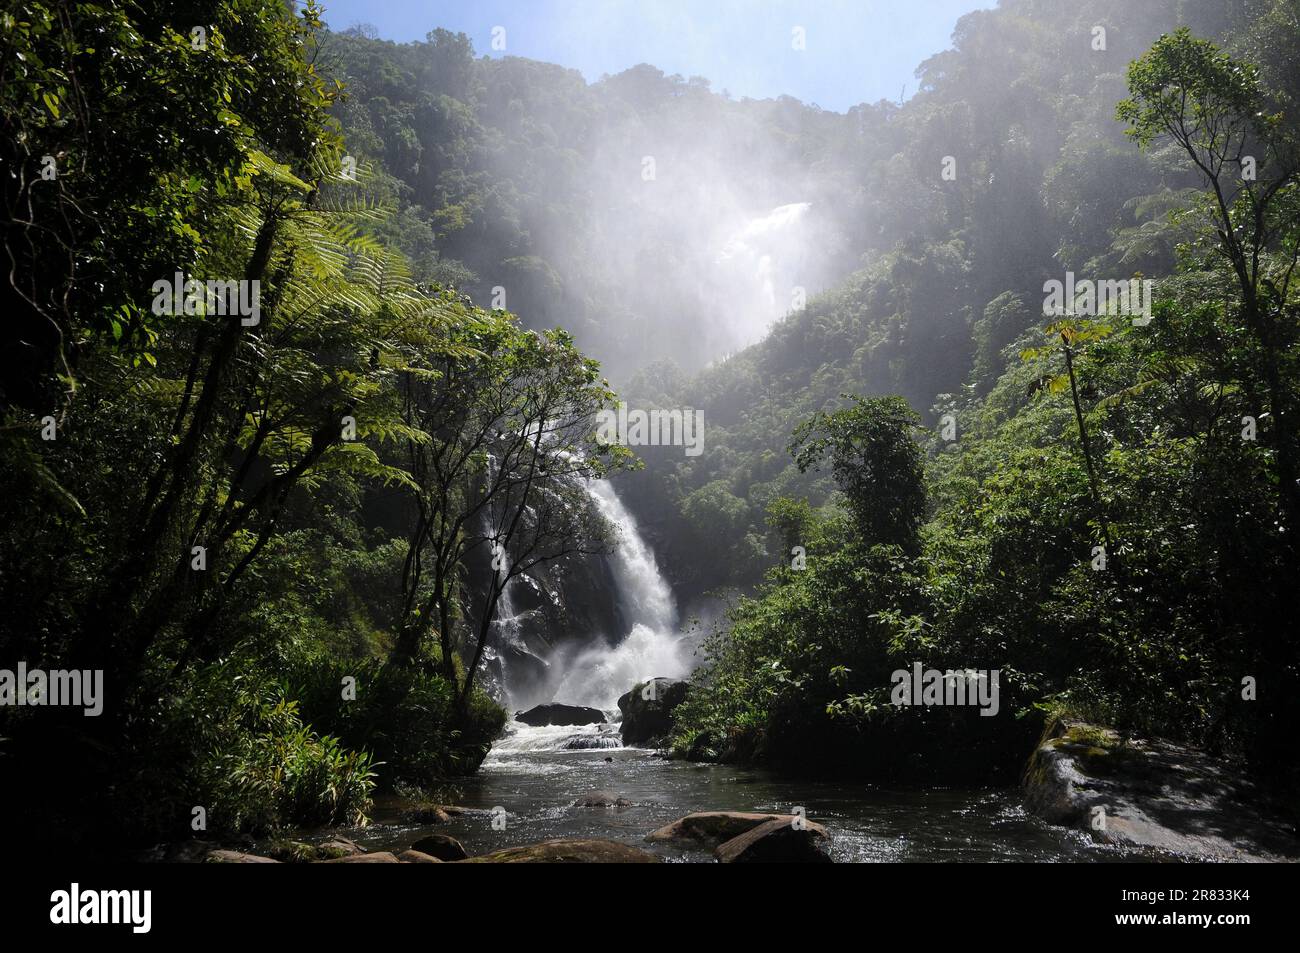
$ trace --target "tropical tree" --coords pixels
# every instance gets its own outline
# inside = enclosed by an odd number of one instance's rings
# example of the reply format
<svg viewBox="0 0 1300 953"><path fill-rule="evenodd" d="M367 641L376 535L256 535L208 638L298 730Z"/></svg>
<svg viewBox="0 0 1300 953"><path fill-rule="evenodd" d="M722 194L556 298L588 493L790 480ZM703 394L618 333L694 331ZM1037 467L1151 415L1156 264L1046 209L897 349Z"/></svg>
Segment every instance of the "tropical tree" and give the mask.
<svg viewBox="0 0 1300 953"><path fill-rule="evenodd" d="M510 315L494 311L473 324L452 328L454 343L475 353L469 357L446 356L405 375L403 420L423 436L408 440L409 470L415 482L418 514L410 536L404 575L404 604L398 639L398 656L412 661L435 638L441 667L446 677L455 678L458 646L465 658L459 689L462 702L468 699L489 639L501 596L511 581L548 562L606 551L611 529L592 509L583 484L628 464L627 449L597 443L593 423L595 414L613 401L613 394L599 375L597 363L580 355L565 331L532 332L521 330ZM475 627L459 647L455 635L456 622L467 615L467 568L476 557L490 565L487 584L469 614Z"/></svg>
<svg viewBox="0 0 1300 953"><path fill-rule="evenodd" d="M1300 309L1292 299L1293 281L1300 256L1300 139L1261 81L1258 67L1232 59L1207 40L1196 38L1186 28L1162 37L1128 69L1129 98L1117 105L1117 117L1129 125L1129 134L1145 149L1162 140L1175 144L1200 174L1208 191L1203 206L1217 240L1211 250L1229 270L1233 287L1225 321L1241 320L1250 333L1238 356L1241 368L1261 382L1262 416L1270 422L1277 497L1291 543L1289 557L1295 566L1298 554L1294 540L1300 530L1300 461L1295 414L1296 344L1300 334Z"/></svg>
<svg viewBox="0 0 1300 953"><path fill-rule="evenodd" d="M926 498L921 451L916 439L920 419L901 397L865 398L846 394L852 406L832 413L819 412L795 429L790 449L801 472L817 469L828 462L861 538L869 544L891 544L913 553L919 546L919 529L925 514Z"/></svg>

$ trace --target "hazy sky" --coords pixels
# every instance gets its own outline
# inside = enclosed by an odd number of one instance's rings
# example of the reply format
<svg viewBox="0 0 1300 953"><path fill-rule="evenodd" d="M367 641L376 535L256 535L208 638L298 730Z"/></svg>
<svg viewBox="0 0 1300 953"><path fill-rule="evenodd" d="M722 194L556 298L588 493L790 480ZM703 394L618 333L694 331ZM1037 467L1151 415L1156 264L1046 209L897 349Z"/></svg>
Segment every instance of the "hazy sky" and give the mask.
<svg viewBox="0 0 1300 953"><path fill-rule="evenodd" d="M579 69L589 81L645 61L671 74L706 76L717 91L727 90L736 97L766 98L784 94L840 112L857 103L898 98L915 90L914 70L923 59L948 47L956 19L969 11L995 6L996 0L322 0L330 27L341 30L360 22L374 25L382 38L405 42L420 39L437 26L470 35L477 54L522 56ZM505 52L492 51L493 28L505 27ZM802 27L806 50L794 50L795 27Z"/></svg>

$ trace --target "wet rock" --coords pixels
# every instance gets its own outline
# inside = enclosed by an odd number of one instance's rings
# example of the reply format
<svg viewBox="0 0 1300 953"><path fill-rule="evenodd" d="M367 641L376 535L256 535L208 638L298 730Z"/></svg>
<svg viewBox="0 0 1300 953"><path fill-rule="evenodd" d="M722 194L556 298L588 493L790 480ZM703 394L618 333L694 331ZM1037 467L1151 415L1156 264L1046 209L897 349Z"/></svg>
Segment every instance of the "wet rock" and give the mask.
<svg viewBox="0 0 1300 953"><path fill-rule="evenodd" d="M1270 807L1258 789L1227 764L1193 748L1155 740L1123 739L1111 729L1053 718L1026 769L1024 780L1026 808L1050 823L1078 828L1090 834L1094 840L1209 861L1278 861L1300 859L1300 843L1282 811Z"/></svg>
<svg viewBox="0 0 1300 953"><path fill-rule="evenodd" d="M442 863L444 861L436 857L414 849L408 849L397 855L399 862L404 863Z"/></svg>
<svg viewBox="0 0 1300 953"><path fill-rule="evenodd" d="M737 837L773 820L792 826L796 819L796 815L747 812L717 811L713 812L698 812L687 815L647 835L644 840L653 843L676 843L691 846L713 847ZM825 832L821 826L801 819L802 823Z"/></svg>
<svg viewBox="0 0 1300 953"><path fill-rule="evenodd" d="M453 862L467 858L468 854L462 844L456 839L447 835L433 834L421 838L411 845L411 850L426 854L445 862Z"/></svg>
<svg viewBox="0 0 1300 953"><path fill-rule="evenodd" d="M719 863L830 863L829 836L822 826L802 819L798 823L777 816L721 844L713 852Z"/></svg>
<svg viewBox="0 0 1300 953"><path fill-rule="evenodd" d="M620 600L609 597L619 586L609 555L537 564L514 580L511 589L514 612L509 625L497 624L484 669L484 681L498 685L507 694L521 694L552 677L551 663L573 651L604 643L601 637L593 633L628 632L632 623L619 609ZM470 606L483 606L488 583L493 577L490 547L477 547L466 561L471 592ZM598 512L590 497L580 505L584 511ZM479 620L473 615L467 621L475 626Z"/></svg>
<svg viewBox="0 0 1300 953"><path fill-rule="evenodd" d="M374 852L347 856L323 861L319 863L337 864L346 863L399 863L397 858L392 852Z"/></svg>
<svg viewBox="0 0 1300 953"><path fill-rule="evenodd" d="M356 842L344 836L335 834L327 841L319 845L318 849L329 852L331 857L347 856L365 853L365 848Z"/></svg>
<svg viewBox="0 0 1300 953"><path fill-rule="evenodd" d="M598 735L576 735L564 742L563 749L568 750L590 750L616 748L621 746L619 741L615 738Z"/></svg>
<svg viewBox="0 0 1300 953"><path fill-rule="evenodd" d="M492 681L501 686L502 690L507 693L518 690L526 690L532 686L544 683L550 676L550 665L543 656L549 648L545 643L532 650L525 646L507 643L499 644L493 658L489 659L487 666ZM528 632L535 631L539 634L544 631L550 631L548 621L538 614L525 614L517 617L512 621Z"/></svg>
<svg viewBox="0 0 1300 953"><path fill-rule="evenodd" d="M556 840L506 849L468 859L463 863L661 863L661 858L645 850L612 841L594 839L590 840Z"/></svg>
<svg viewBox="0 0 1300 953"><path fill-rule="evenodd" d="M578 807L601 808L615 807L621 808L634 806L634 802L609 791L596 791L577 799L573 806Z"/></svg>
<svg viewBox="0 0 1300 953"><path fill-rule="evenodd" d="M623 715L620 731L624 745L659 744L671 733L673 726L672 712L687 696L689 683L682 680L658 677L638 684L618 699L618 706Z"/></svg>
<svg viewBox="0 0 1300 953"><path fill-rule="evenodd" d="M206 857L206 862L211 863L280 863L280 861L271 858L230 850L211 850Z"/></svg>
<svg viewBox="0 0 1300 953"><path fill-rule="evenodd" d="M605 716L599 709L555 703L550 703L536 706L525 712L516 713L515 720L531 726L541 726L554 725L563 726L605 723Z"/></svg>

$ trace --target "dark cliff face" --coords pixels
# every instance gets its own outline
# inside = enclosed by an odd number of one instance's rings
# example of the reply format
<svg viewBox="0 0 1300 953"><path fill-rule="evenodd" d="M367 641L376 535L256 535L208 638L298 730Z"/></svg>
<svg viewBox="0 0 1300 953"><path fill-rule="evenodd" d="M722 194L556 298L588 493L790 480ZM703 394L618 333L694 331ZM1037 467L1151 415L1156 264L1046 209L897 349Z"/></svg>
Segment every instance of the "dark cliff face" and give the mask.
<svg viewBox="0 0 1300 953"><path fill-rule="evenodd" d="M572 556L538 565L513 581L500 603L492 628L486 659L485 687L500 699L508 695L517 700L534 696L553 678L550 662L559 657L601 642L613 645L630 626L622 612L610 555ZM493 569L487 547L480 547L468 562L469 595L466 616L470 631L475 631Z"/></svg>
<svg viewBox="0 0 1300 953"><path fill-rule="evenodd" d="M502 606L492 627L487 663L488 687L499 697L525 698L553 679L551 660L601 642L613 645L627 628L618 604L616 583L607 556L585 556L540 566L513 581L508 595L513 606ZM486 559L481 570L470 577L476 603L481 606L489 567ZM513 615L506 616L506 608L513 608Z"/></svg>
<svg viewBox="0 0 1300 953"><path fill-rule="evenodd" d="M584 645L601 638L612 643L628 628L619 604L617 584L608 555L574 558L540 566L517 582L511 592L518 611L540 613L547 626L548 640L569 647L575 644Z"/></svg>

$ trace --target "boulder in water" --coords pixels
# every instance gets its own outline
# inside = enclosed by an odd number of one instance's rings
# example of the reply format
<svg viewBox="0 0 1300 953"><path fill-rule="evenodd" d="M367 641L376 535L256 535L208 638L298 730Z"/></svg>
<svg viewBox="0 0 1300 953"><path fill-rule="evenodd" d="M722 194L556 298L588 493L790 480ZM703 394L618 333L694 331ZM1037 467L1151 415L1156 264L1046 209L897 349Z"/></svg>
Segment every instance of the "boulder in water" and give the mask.
<svg viewBox="0 0 1300 953"><path fill-rule="evenodd" d="M624 744L659 744L673 729L672 711L687 697L689 683L683 680L659 677L638 684L631 690L618 699L618 705L623 717L620 731Z"/></svg>
<svg viewBox="0 0 1300 953"><path fill-rule="evenodd" d="M792 818L775 817L715 847L714 855L720 863L830 863L831 858L828 852L829 836L822 826L802 819L796 824Z"/></svg>
<svg viewBox="0 0 1300 953"><path fill-rule="evenodd" d="M327 841L319 846L318 850L324 852L329 857L345 856L366 853L365 848L354 841L342 835L335 834Z"/></svg>
<svg viewBox="0 0 1300 953"><path fill-rule="evenodd" d="M601 735L579 734L571 737L563 745L564 750L586 750L607 749L620 747L619 741L615 738Z"/></svg>
<svg viewBox="0 0 1300 953"><path fill-rule="evenodd" d="M440 863L445 862L438 858L423 852L412 849L409 849L397 855L400 863Z"/></svg>
<svg viewBox="0 0 1300 953"><path fill-rule="evenodd" d="M546 726L551 725L566 726L605 723L605 716L599 709L555 703L537 705L528 711L516 713L515 720L531 726Z"/></svg>
<svg viewBox="0 0 1300 953"><path fill-rule="evenodd" d="M573 839L569 840L553 840L535 844L505 849L467 859L464 863L659 863L663 860L655 854L638 848L608 840L595 839L589 840Z"/></svg>
<svg viewBox="0 0 1300 953"><path fill-rule="evenodd" d="M327 864L360 863L370 864L379 863L401 863L392 852L373 852L346 856L318 862Z"/></svg>
<svg viewBox="0 0 1300 953"><path fill-rule="evenodd" d="M764 824L775 820L793 828L797 815L729 811L693 812L646 836L645 840L649 842L668 842L712 847L731 840ZM801 823L825 834L824 828L812 822L800 819Z"/></svg>
<svg viewBox="0 0 1300 953"><path fill-rule="evenodd" d="M467 858L468 854L462 844L456 839L447 835L437 834L432 834L421 838L411 845L410 850L431 856L441 861L452 862Z"/></svg>
<svg viewBox="0 0 1300 953"><path fill-rule="evenodd" d="M1300 855L1294 831L1294 820L1268 803L1262 792L1228 763L1196 748L1155 739L1121 736L1110 728L1054 718L1047 724L1041 743L1029 761L1024 780L1026 808L1049 823L1077 827L1098 841L1205 862L1295 861Z"/></svg>

